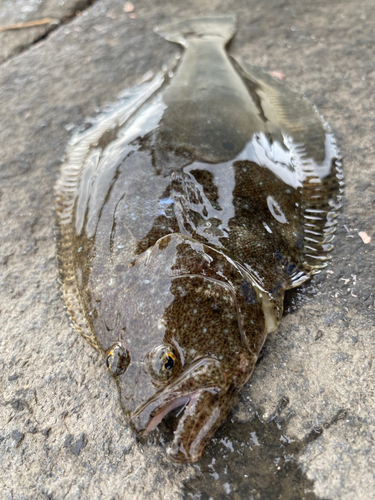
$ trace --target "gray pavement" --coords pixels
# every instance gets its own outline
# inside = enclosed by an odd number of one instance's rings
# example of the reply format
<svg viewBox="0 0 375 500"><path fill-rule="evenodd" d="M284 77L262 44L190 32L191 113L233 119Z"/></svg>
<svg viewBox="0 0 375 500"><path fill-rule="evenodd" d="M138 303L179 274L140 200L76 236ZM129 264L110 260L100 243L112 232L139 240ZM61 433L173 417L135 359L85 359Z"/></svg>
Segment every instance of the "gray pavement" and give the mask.
<svg viewBox="0 0 375 500"><path fill-rule="evenodd" d="M0 63L14 55L28 49L30 45L39 41L60 24L69 20L92 3L92 0L3 0L0 5ZM37 21L44 21L40 24L31 26L26 29L10 29L2 31L2 27L14 26L21 23L30 23Z"/></svg>
<svg viewBox="0 0 375 500"><path fill-rule="evenodd" d="M2 58L0 77L0 388L0 498L16 500L27 499L229 498L242 499L375 499L375 364L374 253L375 229L375 158L374 149L375 117L375 12L372 0L306 0L170 1L134 0L133 20L123 9L123 0L98 0L75 18L61 11L62 6L81 9L79 2L48 0L48 11L40 11L37 16L60 19L61 25L44 38L14 31L17 42ZM117 392L99 356L70 327L59 292L55 257L53 191L65 148L74 127L83 125L122 90L137 83L147 71L156 72L180 50L153 34L152 26L174 19L209 12L235 12L240 22L230 51L268 70L284 73L289 86L305 94L331 124L343 153L346 188L331 267L287 297L287 311L278 332L269 337L254 376L240 396L236 407L197 465L171 465L164 452L169 433L167 424L145 443L137 443L120 410ZM0 4L0 25L24 21L25 7L44 3L21 0Z"/></svg>

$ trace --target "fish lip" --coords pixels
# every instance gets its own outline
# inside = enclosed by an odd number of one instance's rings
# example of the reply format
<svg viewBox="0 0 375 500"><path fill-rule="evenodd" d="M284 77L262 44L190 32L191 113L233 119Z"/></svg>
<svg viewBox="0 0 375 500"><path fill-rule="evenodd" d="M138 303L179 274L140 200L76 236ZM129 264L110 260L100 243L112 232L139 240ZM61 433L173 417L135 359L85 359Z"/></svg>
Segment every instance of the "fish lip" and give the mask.
<svg viewBox="0 0 375 500"><path fill-rule="evenodd" d="M182 406L188 407L203 392L220 393L226 386L226 378L221 363L215 358L202 357L197 360L179 375L176 380L153 396L130 416L130 423L133 429L138 436L143 437L147 436L172 410ZM202 368L210 370L216 370L221 374L221 379L214 381L217 383L207 383L198 387L190 384L191 381L195 382L194 377Z"/></svg>
<svg viewBox="0 0 375 500"><path fill-rule="evenodd" d="M182 396L176 398L160 407L156 412L154 416L149 420L147 425L145 429L140 431L136 431L141 437L145 437L158 426L161 421L171 412L175 409L181 407L188 406L194 395L194 394L190 395ZM134 422L132 417L131 421L134 429Z"/></svg>

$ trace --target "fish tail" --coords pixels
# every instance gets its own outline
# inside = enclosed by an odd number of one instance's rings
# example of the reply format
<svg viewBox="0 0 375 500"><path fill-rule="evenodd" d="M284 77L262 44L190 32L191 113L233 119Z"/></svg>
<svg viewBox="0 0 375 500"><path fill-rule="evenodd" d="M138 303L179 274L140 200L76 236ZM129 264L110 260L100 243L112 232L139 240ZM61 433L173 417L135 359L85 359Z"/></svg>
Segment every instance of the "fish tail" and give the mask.
<svg viewBox="0 0 375 500"><path fill-rule="evenodd" d="M233 15L224 15L220 16L214 16L194 18L171 24L161 27L157 27L154 31L159 35L169 41L183 45L184 47L188 47L189 43L189 38L197 38L213 36L220 36L223 40L224 44L227 44L233 36L236 30L236 17Z"/></svg>

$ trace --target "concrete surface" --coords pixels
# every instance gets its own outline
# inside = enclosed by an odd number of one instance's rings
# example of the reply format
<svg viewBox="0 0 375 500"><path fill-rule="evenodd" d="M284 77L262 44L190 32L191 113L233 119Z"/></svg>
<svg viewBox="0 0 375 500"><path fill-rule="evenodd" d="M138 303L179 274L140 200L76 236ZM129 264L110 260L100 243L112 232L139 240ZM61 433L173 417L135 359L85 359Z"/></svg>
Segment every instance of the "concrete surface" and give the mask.
<svg viewBox="0 0 375 500"><path fill-rule="evenodd" d="M375 495L375 407L374 388L375 318L374 300L375 176L373 139L375 130L375 13L372 0L297 0L179 1L137 0L132 20L123 8L123 0L101 0L58 28L46 38L3 63L0 74L0 325L0 498L16 500L27 499L230 498L273 499L373 499ZM79 126L125 88L135 84L148 71L158 71L179 49L153 34L152 27L174 18L210 12L236 12L240 28L230 50L269 70L285 73L287 83L314 102L332 126L345 159L346 192L331 267L288 297L286 314L278 332L269 338L254 376L241 395L233 413L197 465L178 466L170 463L163 452L169 431L157 433L146 443L137 443L120 410L116 390L99 356L70 328L58 289L54 236L53 189L67 142L74 126ZM58 1L49 1L49 16L62 18ZM10 2L0 5L0 16L9 8ZM368 244L364 233L373 238Z"/></svg>
<svg viewBox="0 0 375 500"><path fill-rule="evenodd" d="M54 29L62 22L66 22L82 10L92 3L92 0L2 0L0 7L0 27L6 27L13 26L20 23L25 23L50 18L51 22L37 26L33 26L22 29L15 29L0 31L0 63L4 61L8 58L28 48L31 44L43 39L47 34Z"/></svg>

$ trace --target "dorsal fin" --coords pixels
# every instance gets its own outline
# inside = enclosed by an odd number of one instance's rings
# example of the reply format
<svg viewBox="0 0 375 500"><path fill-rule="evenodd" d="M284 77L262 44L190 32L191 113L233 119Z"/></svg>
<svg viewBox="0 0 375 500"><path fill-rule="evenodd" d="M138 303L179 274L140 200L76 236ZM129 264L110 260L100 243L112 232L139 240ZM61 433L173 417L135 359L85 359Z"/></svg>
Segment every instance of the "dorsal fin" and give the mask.
<svg viewBox="0 0 375 500"><path fill-rule="evenodd" d="M343 188L342 159L337 147L335 139L328 125L315 108L307 100L261 69L248 63L242 59L238 62L232 58L233 63L249 88L250 92L256 88L256 93L260 98L259 104L265 115L266 119L279 127L285 144L292 154L295 168L301 172L302 186L301 215L303 219L303 254L305 260L302 265L292 270L289 276L292 287L299 285L313 274L326 266L329 259L329 252L333 247L331 243L335 232L337 212L340 207L340 201Z"/></svg>

